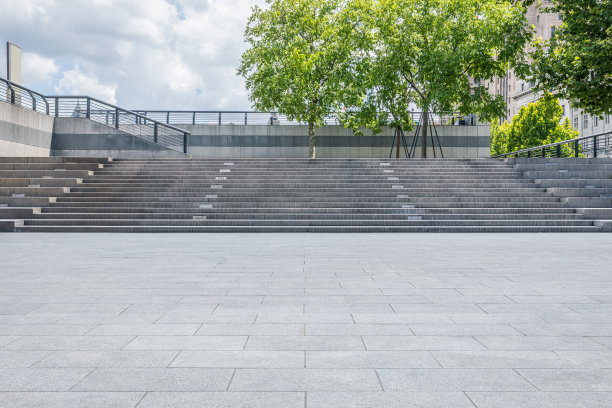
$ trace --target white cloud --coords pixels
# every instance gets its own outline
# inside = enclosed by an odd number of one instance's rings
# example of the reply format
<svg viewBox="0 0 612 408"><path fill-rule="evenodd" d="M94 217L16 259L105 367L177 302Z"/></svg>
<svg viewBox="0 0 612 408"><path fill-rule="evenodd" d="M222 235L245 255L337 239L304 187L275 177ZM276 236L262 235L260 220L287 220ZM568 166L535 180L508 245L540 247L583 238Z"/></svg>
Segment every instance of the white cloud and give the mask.
<svg viewBox="0 0 612 408"><path fill-rule="evenodd" d="M110 85L100 84L97 75L81 72L80 67L76 66L73 70L65 71L57 86L55 88L56 93L62 95L69 95L90 96L112 104L117 104L116 93L117 85Z"/></svg>
<svg viewBox="0 0 612 408"><path fill-rule="evenodd" d="M31 83L37 84L43 82L50 82L53 76L58 73L60 68L53 59L44 57L35 53L25 52L22 55L22 77L27 79L28 83L33 84Z"/></svg>
<svg viewBox="0 0 612 408"><path fill-rule="evenodd" d="M43 92L96 91L99 95L112 95L122 107L137 109L195 109L204 110L225 109L230 110L249 109L250 105L242 79L236 76L235 72L244 49L243 34L252 4L265 4L263 0L22 0L0 0L0 25L7 38L0 38L20 45L25 53L30 53L46 59L46 70L24 70L24 82L35 83ZM60 66L59 72L53 72L49 60ZM87 87L87 80L95 81ZM5 8L11 12L4 13Z"/></svg>

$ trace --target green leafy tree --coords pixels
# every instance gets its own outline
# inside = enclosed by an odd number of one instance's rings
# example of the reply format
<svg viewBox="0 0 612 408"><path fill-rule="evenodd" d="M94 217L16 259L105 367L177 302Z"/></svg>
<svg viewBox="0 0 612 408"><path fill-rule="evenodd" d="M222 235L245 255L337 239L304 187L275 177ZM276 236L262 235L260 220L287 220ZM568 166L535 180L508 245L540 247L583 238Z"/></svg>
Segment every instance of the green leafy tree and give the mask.
<svg viewBox="0 0 612 408"><path fill-rule="evenodd" d="M310 157L316 158L316 128L324 125L324 120L348 104L354 103L360 90L354 87L352 77L362 71L355 63L354 53L364 48L363 43L368 41L369 33L365 28L362 19L365 14L359 10L369 4L369 0L267 0L267 8L254 7L245 32L245 39L250 48L243 53L238 73L245 77L251 100L255 109L265 111L277 110L289 118L309 125Z"/></svg>
<svg viewBox="0 0 612 408"><path fill-rule="evenodd" d="M379 0L374 2L369 21L375 36L366 54L370 62L360 65L368 70L367 81L357 86L364 86L370 91L363 97L353 121L349 123L353 128L360 124L378 130L381 124L393 126L410 126L408 105L413 102L424 111L423 123L428 123L430 112L445 113L458 111L463 114L478 113L482 119L489 120L502 115L505 110L505 103L502 97L493 95L479 82L498 76L503 76L510 67L520 67L525 45L532 35L525 16L527 2L491 0ZM422 126L422 158L427 156L427 138L428 126ZM376 116L382 110L390 113L387 117Z"/></svg>
<svg viewBox="0 0 612 408"><path fill-rule="evenodd" d="M563 109L556 97L550 94L545 94L540 100L522 107L512 121L505 122L500 125L493 123L491 133L491 156L512 152L524 149L578 138L579 132L572 127L568 118L563 118ZM572 154L571 147L564 147L563 155L568 156Z"/></svg>
<svg viewBox="0 0 612 408"><path fill-rule="evenodd" d="M550 41L537 40L532 54L534 78L541 89L558 92L559 96L569 99L573 106L593 115L612 114L612 0L553 0L552 7L544 10L559 13L561 23Z"/></svg>

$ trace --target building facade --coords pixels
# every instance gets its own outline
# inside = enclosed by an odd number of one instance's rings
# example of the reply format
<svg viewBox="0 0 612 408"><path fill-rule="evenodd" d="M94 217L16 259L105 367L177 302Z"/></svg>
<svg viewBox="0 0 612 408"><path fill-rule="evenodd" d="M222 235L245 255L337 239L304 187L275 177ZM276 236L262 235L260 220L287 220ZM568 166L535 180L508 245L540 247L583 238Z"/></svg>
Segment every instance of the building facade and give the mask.
<svg viewBox="0 0 612 408"><path fill-rule="evenodd" d="M518 78L511 69L504 77L494 79L486 84L491 92L502 96L506 102L507 108L505 120L511 120L519 111L521 107L536 101L541 97L541 93L534 91L535 84ZM567 100L561 99L559 103L563 106L564 117L569 119L573 127L579 131L581 136L587 136L612 131L612 115L597 117L585 114L579 109L572 108ZM535 35L545 40L551 39L555 34L557 27L562 23L558 14L542 12L541 8L550 6L550 1L542 0L540 6L536 3L529 7L527 14L527 20L535 29Z"/></svg>

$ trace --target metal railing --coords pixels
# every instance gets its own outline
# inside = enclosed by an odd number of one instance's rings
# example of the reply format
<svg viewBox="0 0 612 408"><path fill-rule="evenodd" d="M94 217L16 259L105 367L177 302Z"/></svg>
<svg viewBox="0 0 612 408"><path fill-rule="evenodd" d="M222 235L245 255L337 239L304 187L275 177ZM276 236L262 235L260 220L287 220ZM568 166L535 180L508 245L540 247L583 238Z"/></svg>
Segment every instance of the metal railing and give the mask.
<svg viewBox="0 0 612 408"><path fill-rule="evenodd" d="M279 114L275 112L229 111L173 111L151 110L132 110L142 115L170 125L303 125L304 123L289 120L286 115ZM470 115L450 114L444 115L430 114L432 125L445 126L461 125L468 126L476 125L476 118ZM325 119L325 125L342 125L334 115ZM422 114L421 112L411 112L413 122L417 124Z"/></svg>
<svg viewBox="0 0 612 408"><path fill-rule="evenodd" d="M45 97L41 94L2 78L0 78L0 101L6 102L23 108L30 109L37 112L49 115L49 105Z"/></svg>
<svg viewBox="0 0 612 408"><path fill-rule="evenodd" d="M188 139L190 132L156 120L141 114L120 108L97 99L85 96L47 96L51 114L57 117L82 117L117 129L124 132L163 146L172 150L187 153Z"/></svg>
<svg viewBox="0 0 612 408"><path fill-rule="evenodd" d="M541 146L521 150L494 156L493 158L503 159L508 158L535 158L558 157L591 157L595 158L604 156L608 156L612 154L612 131L597 134Z"/></svg>

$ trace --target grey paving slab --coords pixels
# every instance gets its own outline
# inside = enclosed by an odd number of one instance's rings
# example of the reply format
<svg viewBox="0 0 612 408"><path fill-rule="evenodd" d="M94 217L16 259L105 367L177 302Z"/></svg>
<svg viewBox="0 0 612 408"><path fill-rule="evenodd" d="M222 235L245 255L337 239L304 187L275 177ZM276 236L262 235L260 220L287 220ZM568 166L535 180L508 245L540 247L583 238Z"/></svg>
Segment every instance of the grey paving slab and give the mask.
<svg viewBox="0 0 612 408"><path fill-rule="evenodd" d="M368 350L466 350L485 350L484 346L472 337L468 336L363 336L364 342Z"/></svg>
<svg viewBox="0 0 612 408"><path fill-rule="evenodd" d="M63 335L82 335L90 331L95 326L91 325L70 325L48 324L23 324L19 325L0 325L0 332L7 335L25 336L40 335L50 336Z"/></svg>
<svg viewBox="0 0 612 408"><path fill-rule="evenodd" d="M431 353L443 368L568 368L577 366L571 360L559 354L551 351L432 351Z"/></svg>
<svg viewBox="0 0 612 408"><path fill-rule="evenodd" d="M119 350L133 340L135 336L25 336L3 348L6 350L96 350Z"/></svg>
<svg viewBox="0 0 612 408"><path fill-rule="evenodd" d="M612 393L592 392L468 392L467 395L478 408L587 408L608 408L612 403Z"/></svg>
<svg viewBox="0 0 612 408"><path fill-rule="evenodd" d="M305 324L305 335L355 335L359 336L364 335L414 335L414 333L410 326L406 325L397 325L389 324L385 325L377 324Z"/></svg>
<svg viewBox="0 0 612 408"><path fill-rule="evenodd" d="M125 346L124 350L219 350L242 350L247 340L247 336L139 336Z"/></svg>
<svg viewBox="0 0 612 408"><path fill-rule="evenodd" d="M149 367L167 367L173 359L177 356L177 352L171 351L57 351L40 360L33 366L37 368L48 367L46 368L54 367L59 368L66 367L89 368L105 368L126 367L130 368Z"/></svg>
<svg viewBox="0 0 612 408"><path fill-rule="evenodd" d="M568 350L600 350L604 347L588 338L576 336L477 336L476 338L482 345L491 350L521 350L525 351L534 350L548 350L553 351L557 350L561 351Z"/></svg>
<svg viewBox="0 0 612 408"><path fill-rule="evenodd" d="M141 235L106 234L86 235L17 234L0 236L0 385L0 407L135 407L162 407L449 407L539 407L610 407L612 356L610 299L611 293L612 236L599 235L383 234L277 234L183 235L179 234Z"/></svg>
<svg viewBox="0 0 612 408"><path fill-rule="evenodd" d="M509 336L518 335L522 335L524 334L509 325L499 324L411 324L409 326L415 335L433 335L466 336L493 335Z"/></svg>
<svg viewBox="0 0 612 408"><path fill-rule="evenodd" d="M515 371L506 369L377 369L378 374L385 390L426 391L501 391L533 391L536 389L531 385Z"/></svg>
<svg viewBox="0 0 612 408"><path fill-rule="evenodd" d="M124 368L122 369L98 369L89 375L74 388L75 391L222 391L226 390L234 371L230 369L186 368Z"/></svg>
<svg viewBox="0 0 612 408"><path fill-rule="evenodd" d="M250 336L245 348L247 350L364 350L364 345L360 336Z"/></svg>
<svg viewBox="0 0 612 408"><path fill-rule="evenodd" d="M303 351L252 351L183 351L171 362L170 367L193 367L216 368L304 368L305 359Z"/></svg>
<svg viewBox="0 0 612 408"><path fill-rule="evenodd" d="M540 390L545 391L612 391L612 369L519 369L518 372L526 379Z"/></svg>
<svg viewBox="0 0 612 408"><path fill-rule="evenodd" d="M370 369L303 369L237 369L228 390L237 391L333 391L381 391L380 383L375 371Z"/></svg>
<svg viewBox="0 0 612 408"><path fill-rule="evenodd" d="M295 323L293 324L269 324L265 323L251 324L253 323L245 324L236 323L234 324L217 324L202 324L195 335L304 335L304 325Z"/></svg>
<svg viewBox="0 0 612 408"><path fill-rule="evenodd" d="M187 335L194 335L201 325L196 324L116 324L103 324L94 328L87 332L87 335L95 336L100 335L106 336L111 335Z"/></svg>
<svg viewBox="0 0 612 408"><path fill-rule="evenodd" d="M110 392L102 393L76 392L0 392L0 408L109 408L132 408L144 397L145 393Z"/></svg>
<svg viewBox="0 0 612 408"><path fill-rule="evenodd" d="M430 353L422 351L307 351L305 360L307 368L439 368L440 364L436 360Z"/></svg>
<svg viewBox="0 0 612 408"><path fill-rule="evenodd" d="M0 368L26 368L31 366L35 364L52 353L48 351L4 351L0 350Z"/></svg>
<svg viewBox="0 0 612 408"><path fill-rule="evenodd" d="M474 406L463 392L399 392L387 391L384 392L308 392L307 396L308 408L329 408L344 407L367 408L475 408Z"/></svg>
<svg viewBox="0 0 612 408"><path fill-rule="evenodd" d="M68 391L92 371L88 369L80 369L72 368L62 369L56 368L34 369L29 368L23 369L13 368L11 369L0 369L0 391Z"/></svg>
<svg viewBox="0 0 612 408"><path fill-rule="evenodd" d="M305 393L301 392L281 392L279 393L271 392L200 392L149 392L144 398L137 407L140 408L161 408L174 407L197 408L303 408L305 405Z"/></svg>

